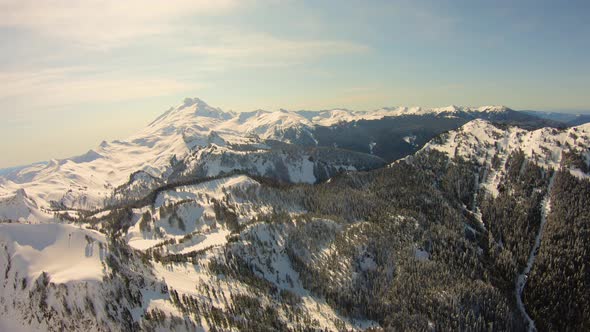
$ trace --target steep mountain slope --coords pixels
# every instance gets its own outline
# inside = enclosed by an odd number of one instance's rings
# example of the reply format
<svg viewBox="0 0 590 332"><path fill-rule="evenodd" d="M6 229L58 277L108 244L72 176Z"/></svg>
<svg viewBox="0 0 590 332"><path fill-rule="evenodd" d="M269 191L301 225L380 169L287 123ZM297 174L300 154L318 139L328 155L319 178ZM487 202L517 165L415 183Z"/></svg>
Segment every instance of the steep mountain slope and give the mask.
<svg viewBox="0 0 590 332"><path fill-rule="evenodd" d="M502 288L509 289L511 283L515 283L515 293L519 310L524 318L529 331L548 330L579 329L588 324L590 317L581 308L588 305L587 287L581 285L573 291L565 292L561 284L564 279L575 278L579 281L588 277L588 272L571 271L566 275L556 275L585 259L584 250L590 250L590 242L587 237L577 235L588 226L584 219L588 212L586 205L578 201L586 201L590 172L590 124L583 125L563 130L545 128L533 131L527 131L516 128L499 128L484 121L476 120L427 144L423 151L437 150L451 156L473 161L480 169L475 181L480 189L474 204L474 215L489 230L490 258L495 261L495 272ZM564 211L563 201L574 201L575 214ZM557 257L571 251L578 253L563 261ZM562 308L564 306L570 307L556 315L552 308ZM564 192L564 183L578 189ZM542 252L541 259L537 264L538 252ZM569 320L563 320L564 315L569 315ZM576 231L571 230L575 223ZM562 224L567 218L568 224Z"/></svg>
<svg viewBox="0 0 590 332"><path fill-rule="evenodd" d="M590 324L590 316L588 312L590 301L588 282L590 271L587 264L590 250L590 240L588 236L590 229L590 212L588 207L590 203L590 181L580 179L565 171L558 171L553 180L551 195L548 199L548 211L545 230L542 235L541 245L523 291L523 301L537 329L541 331L560 330L585 330Z"/></svg>

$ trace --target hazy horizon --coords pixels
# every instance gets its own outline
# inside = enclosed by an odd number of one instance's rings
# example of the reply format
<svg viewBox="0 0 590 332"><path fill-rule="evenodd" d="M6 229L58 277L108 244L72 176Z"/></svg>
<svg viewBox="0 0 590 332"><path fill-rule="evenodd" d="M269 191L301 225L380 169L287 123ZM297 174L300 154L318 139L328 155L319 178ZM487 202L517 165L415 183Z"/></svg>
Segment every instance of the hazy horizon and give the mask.
<svg viewBox="0 0 590 332"><path fill-rule="evenodd" d="M105 140L124 138L142 128L171 106L181 103L184 97L198 96L211 105L227 110L246 111L257 109L326 109L342 107L357 110L371 110L386 106L504 105L519 110L563 111L573 113L590 110L590 97L585 91L590 84L590 67L588 63L590 28L586 15L590 6L585 0L558 4L550 1L419 1L327 1L320 4L310 1L269 0L175 1L163 3L156 1L88 1L76 6L65 0L46 2L0 0L0 43L5 51L0 54L0 155L0 169L81 154Z"/></svg>

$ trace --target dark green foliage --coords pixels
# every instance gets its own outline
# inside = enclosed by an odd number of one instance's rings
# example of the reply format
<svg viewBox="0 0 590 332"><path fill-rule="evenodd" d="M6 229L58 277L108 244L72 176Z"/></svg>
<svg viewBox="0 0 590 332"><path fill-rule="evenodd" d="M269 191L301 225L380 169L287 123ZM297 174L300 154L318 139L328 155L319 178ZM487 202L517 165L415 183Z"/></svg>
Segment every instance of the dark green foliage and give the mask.
<svg viewBox="0 0 590 332"><path fill-rule="evenodd" d="M578 151L572 150L570 151L563 151L562 156L561 165L566 168L579 168L582 172L587 173L590 171L589 167L582 153Z"/></svg>
<svg viewBox="0 0 590 332"><path fill-rule="evenodd" d="M230 306L223 309L202 301L195 297L185 294L181 296L174 290L170 291L171 302L186 315L194 316L200 322L202 318L211 326L218 330L236 329L240 331L307 331L312 322L305 313L295 308L284 306L280 308L296 323L294 328L289 328L279 315L279 309L272 304L265 304L257 297L240 294L230 294L228 299L223 291L215 293L215 289L204 284L199 287L208 296L212 295L218 299L223 299ZM281 291L281 300L290 301L290 306L297 305L296 295ZM151 313L145 316L147 320L161 320L166 319L158 314Z"/></svg>
<svg viewBox="0 0 590 332"><path fill-rule="evenodd" d="M218 201L219 200L212 199L214 206L214 211L216 218L216 220L220 222L225 223L226 227L231 231L237 231L239 228L238 217L236 213L227 205L222 202Z"/></svg>
<svg viewBox="0 0 590 332"><path fill-rule="evenodd" d="M586 180L581 180L573 176L566 170L561 170L556 173L551 194L551 211L548 217L539 252L524 291L524 301L530 315L534 320L537 328L541 331L590 331L590 251L590 194L590 182Z"/></svg>
<svg viewBox="0 0 590 332"><path fill-rule="evenodd" d="M150 232L151 230L151 221L152 217L150 212L148 211L146 211L142 216L139 225L139 227L142 232Z"/></svg>
<svg viewBox="0 0 590 332"><path fill-rule="evenodd" d="M533 247L535 238L541 224L541 202L545 195L549 176L537 165L525 159L523 151L518 151L510 155L506 163L506 174L502 179L499 186L499 193L497 197L482 198L481 206L482 218L489 232L488 237L482 244L485 250L486 255L493 265L491 270L495 281L501 288L508 292L513 292L515 278L524 268L529 255Z"/></svg>
<svg viewBox="0 0 590 332"><path fill-rule="evenodd" d="M452 198L459 201L468 207L473 206L473 199L474 197L473 192L475 185L475 178L473 175L476 171L473 166L463 162L459 162L447 168L446 172L442 179L442 188L445 193L452 195Z"/></svg>
<svg viewBox="0 0 590 332"><path fill-rule="evenodd" d="M327 303L347 317L376 320L387 330L417 330L433 328L440 330L480 330L485 329L510 330L521 326L520 317L516 315L510 296L492 282L490 266L479 246L487 237L475 227L466 237L466 225L474 225L470 210L475 192L475 178L479 175L477 166L458 159L451 163L443 154L431 152L426 154L419 154L405 162L394 163L390 167L366 173L346 173L334 178L330 182L313 186L299 185L263 187L256 193L241 192L243 198L280 206L282 202L291 206L300 206L311 213L306 222L292 229L288 236L287 253L304 286L316 294L326 298ZM312 220L313 215L338 221ZM427 259L415 257L418 251L426 253Z"/></svg>
<svg viewBox="0 0 590 332"><path fill-rule="evenodd" d="M105 231L112 236L116 236L118 234L122 234L126 233L128 229L131 225L131 221L133 214L131 207L123 207L125 208L116 209L112 210L104 224Z"/></svg>
<svg viewBox="0 0 590 332"><path fill-rule="evenodd" d="M425 116L412 116L388 117L378 120L362 120L338 124L333 126L327 127L318 126L313 130L313 134L320 146L337 146L344 149L367 153L371 152L389 162L406 156L416 151L435 136L448 130L455 129L468 121L464 119L443 117L427 115ZM407 143L403 138L409 136L415 136L414 144ZM373 149L369 148L369 143L376 143Z"/></svg>

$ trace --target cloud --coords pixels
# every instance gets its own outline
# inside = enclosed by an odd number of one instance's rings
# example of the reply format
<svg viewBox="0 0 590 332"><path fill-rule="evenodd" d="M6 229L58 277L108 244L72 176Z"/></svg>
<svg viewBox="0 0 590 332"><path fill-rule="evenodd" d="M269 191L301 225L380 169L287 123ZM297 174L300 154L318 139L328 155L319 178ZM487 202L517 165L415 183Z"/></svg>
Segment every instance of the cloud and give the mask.
<svg viewBox="0 0 590 332"><path fill-rule="evenodd" d="M129 41L142 36L163 34L174 30L174 21L192 15L211 15L223 13L244 5L251 1L243 0L171 0L167 1L151 0L87 0L83 1L57 0L38 1L32 0L0 0L0 27L9 27L27 30L47 37L58 38L70 43L93 49L107 49L122 45Z"/></svg>
<svg viewBox="0 0 590 332"><path fill-rule="evenodd" d="M126 78L97 73L89 68L83 67L64 67L62 68L53 68L36 71L22 71L0 72L0 102L13 106L21 104L28 108L35 107L55 107L88 103L117 102L149 97L170 95L196 89L201 86L165 78L143 77Z"/></svg>
<svg viewBox="0 0 590 332"><path fill-rule="evenodd" d="M335 56L345 54L370 52L370 47L354 42L338 40L292 39L279 38L268 34L252 33L248 34L227 31L213 34L207 39L198 44L184 48L185 51L201 58L210 70L223 70L235 67L273 67L294 65L302 63L311 59L327 56Z"/></svg>

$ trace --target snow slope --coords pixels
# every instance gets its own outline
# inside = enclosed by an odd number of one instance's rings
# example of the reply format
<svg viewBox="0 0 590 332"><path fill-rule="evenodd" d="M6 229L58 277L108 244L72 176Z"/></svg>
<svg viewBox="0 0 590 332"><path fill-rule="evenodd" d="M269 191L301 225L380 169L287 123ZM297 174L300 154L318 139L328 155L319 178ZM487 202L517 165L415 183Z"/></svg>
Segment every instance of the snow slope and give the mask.
<svg viewBox="0 0 590 332"><path fill-rule="evenodd" d="M83 229L68 225L56 224L0 224L0 242L5 245L6 254L10 255L11 269L20 276L35 279L43 272L47 272L54 283L65 283L73 281L101 281L103 273L102 262L105 256L104 235L94 231Z"/></svg>
<svg viewBox="0 0 590 332"><path fill-rule="evenodd" d="M497 194L497 186L501 177L501 173L490 166L494 157L498 158L503 166L511 153L519 149L523 151L526 157L536 161L541 167L556 169L560 167L564 152L575 151L581 154L587 165L590 160L590 123L562 130L551 128L544 128L530 131L515 127L499 128L484 120L477 119L467 123L458 129L444 134L425 145L422 150L437 150L445 153L451 157L459 156L468 160L472 160L481 165L488 166L489 172L482 186L493 194ZM590 176L579 169L574 168L569 171L579 177L589 178Z"/></svg>
<svg viewBox="0 0 590 332"><path fill-rule="evenodd" d="M59 308L58 300L76 307L76 302L84 302L84 297L80 295L90 292L102 282L104 274L103 262L107 254L104 235L94 231L81 229L69 225L55 224L0 224L0 268L3 272L3 280L0 289L0 331L44 331L56 329L49 327L50 321L42 321L31 318L43 315L37 297L40 292L39 286L42 274L46 275L49 282L64 291L66 295L56 298L53 293L44 295L48 308ZM73 322L81 329L85 329L86 323L82 324ZM55 320L62 320L56 315Z"/></svg>
<svg viewBox="0 0 590 332"><path fill-rule="evenodd" d="M26 221L31 222L37 222L40 220L44 219L43 214L38 211L38 207L35 201L29 197L24 189L18 189L15 193L11 194L10 193L0 197L0 220L6 220L24 222Z"/></svg>

